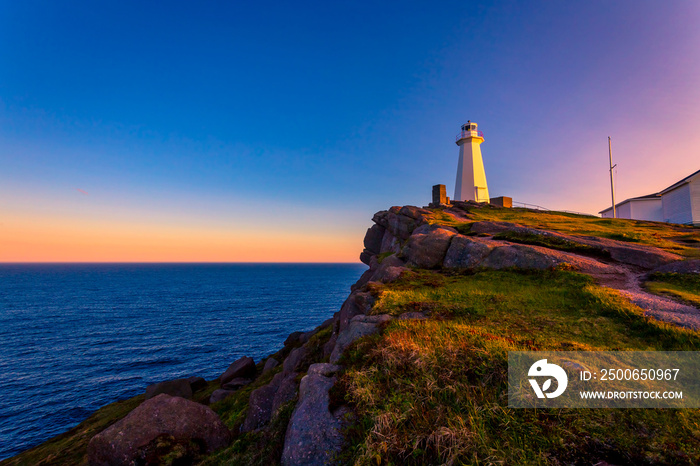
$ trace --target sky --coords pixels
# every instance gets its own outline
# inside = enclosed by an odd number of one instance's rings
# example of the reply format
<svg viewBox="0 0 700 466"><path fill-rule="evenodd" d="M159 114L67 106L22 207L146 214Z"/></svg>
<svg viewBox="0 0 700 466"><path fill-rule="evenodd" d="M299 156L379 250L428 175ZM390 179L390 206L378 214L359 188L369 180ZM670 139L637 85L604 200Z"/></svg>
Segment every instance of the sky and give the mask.
<svg viewBox="0 0 700 466"><path fill-rule="evenodd" d="M610 205L608 136L612 137L617 200L657 192L700 168L700 3L695 0L659 1L348 2L152 2L0 1L0 262L357 262L373 213L397 205L427 205L433 184L446 184L449 196L454 189L458 152L454 137L467 119L478 123L486 138L481 147L491 196L508 195L516 202L594 214Z"/></svg>

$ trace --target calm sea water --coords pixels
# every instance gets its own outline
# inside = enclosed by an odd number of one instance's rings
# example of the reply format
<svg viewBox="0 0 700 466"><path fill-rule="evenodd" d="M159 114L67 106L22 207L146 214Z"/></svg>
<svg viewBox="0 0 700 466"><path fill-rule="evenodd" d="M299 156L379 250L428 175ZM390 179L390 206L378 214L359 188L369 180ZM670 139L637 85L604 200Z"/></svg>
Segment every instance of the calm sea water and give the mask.
<svg viewBox="0 0 700 466"><path fill-rule="evenodd" d="M358 264L12 264L0 266L0 459L11 456L73 427L103 405L142 393L148 384L179 377L198 375L210 379L217 377L237 358L248 354L257 361L281 348L289 332L310 330L336 312L365 267Z"/></svg>

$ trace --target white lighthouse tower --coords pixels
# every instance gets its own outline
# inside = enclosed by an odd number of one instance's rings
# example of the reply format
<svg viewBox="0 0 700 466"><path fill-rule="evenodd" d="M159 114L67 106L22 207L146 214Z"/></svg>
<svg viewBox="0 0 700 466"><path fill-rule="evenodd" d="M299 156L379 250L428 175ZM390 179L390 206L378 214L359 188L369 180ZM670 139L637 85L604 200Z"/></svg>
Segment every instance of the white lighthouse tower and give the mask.
<svg viewBox="0 0 700 466"><path fill-rule="evenodd" d="M454 200L463 201L471 200L478 202L490 202L484 167L480 148L480 144L484 141L483 135L481 131L477 131L477 124L470 121L468 123L463 125L461 133L457 135L456 143L460 148L459 158L455 189Z"/></svg>

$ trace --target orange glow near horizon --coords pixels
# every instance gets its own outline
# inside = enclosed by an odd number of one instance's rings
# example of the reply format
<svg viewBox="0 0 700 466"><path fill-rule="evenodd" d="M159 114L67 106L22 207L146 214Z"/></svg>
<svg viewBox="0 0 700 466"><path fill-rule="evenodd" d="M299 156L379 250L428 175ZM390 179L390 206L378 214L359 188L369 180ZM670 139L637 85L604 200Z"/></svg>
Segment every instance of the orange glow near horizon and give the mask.
<svg viewBox="0 0 700 466"><path fill-rule="evenodd" d="M5 216L0 227L0 262L358 262L362 239L355 234L329 233L314 233L314 229L279 232L266 230L257 231L219 231L197 227L154 225L137 225L124 222L93 222L77 219L25 217L21 216Z"/></svg>

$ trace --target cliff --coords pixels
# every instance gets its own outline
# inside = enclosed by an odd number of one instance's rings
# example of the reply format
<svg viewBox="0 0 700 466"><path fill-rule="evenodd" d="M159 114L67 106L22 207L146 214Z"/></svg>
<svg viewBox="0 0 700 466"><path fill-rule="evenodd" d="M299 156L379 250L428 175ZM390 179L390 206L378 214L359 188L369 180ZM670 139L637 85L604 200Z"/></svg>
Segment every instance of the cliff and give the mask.
<svg viewBox="0 0 700 466"><path fill-rule="evenodd" d="M560 213L498 208L472 203L457 203L449 208L396 207L376 213L366 235L361 260L369 266L337 313L312 332L291 334L282 350L257 364L243 357L215 381L181 379L150 387L147 395L106 406L74 429L1 464L103 464L233 464L469 464L492 463L541 464L696 464L700 461L700 414L698 410L564 409L519 410L507 408L507 351L538 350L700 350L700 272L700 230L651 222L603 219ZM181 419L191 420L186 429Z"/></svg>

